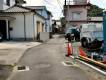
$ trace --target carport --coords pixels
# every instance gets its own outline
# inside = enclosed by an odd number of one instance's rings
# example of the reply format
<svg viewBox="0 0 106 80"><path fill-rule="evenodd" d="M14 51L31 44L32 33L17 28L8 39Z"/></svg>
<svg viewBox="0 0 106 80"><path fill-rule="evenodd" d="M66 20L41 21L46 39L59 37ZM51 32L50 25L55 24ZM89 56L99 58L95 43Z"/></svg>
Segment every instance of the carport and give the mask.
<svg viewBox="0 0 106 80"><path fill-rule="evenodd" d="M9 40L10 38L10 29L11 31L10 25L10 21L15 20L15 18L8 16L0 16L0 34L2 34L3 38L3 40Z"/></svg>

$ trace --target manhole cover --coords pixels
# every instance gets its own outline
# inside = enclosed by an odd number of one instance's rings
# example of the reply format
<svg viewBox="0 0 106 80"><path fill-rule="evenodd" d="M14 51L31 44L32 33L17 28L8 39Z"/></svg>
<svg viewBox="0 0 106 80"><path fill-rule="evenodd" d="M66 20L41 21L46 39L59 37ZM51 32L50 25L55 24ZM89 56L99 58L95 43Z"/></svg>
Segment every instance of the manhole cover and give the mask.
<svg viewBox="0 0 106 80"><path fill-rule="evenodd" d="M47 68L51 66L50 64L39 64L35 65L35 68Z"/></svg>
<svg viewBox="0 0 106 80"><path fill-rule="evenodd" d="M14 72L25 71L29 71L30 70L28 66L15 66L14 68Z"/></svg>
<svg viewBox="0 0 106 80"><path fill-rule="evenodd" d="M25 70L26 68L26 66L20 66L16 68L18 68L18 70Z"/></svg>

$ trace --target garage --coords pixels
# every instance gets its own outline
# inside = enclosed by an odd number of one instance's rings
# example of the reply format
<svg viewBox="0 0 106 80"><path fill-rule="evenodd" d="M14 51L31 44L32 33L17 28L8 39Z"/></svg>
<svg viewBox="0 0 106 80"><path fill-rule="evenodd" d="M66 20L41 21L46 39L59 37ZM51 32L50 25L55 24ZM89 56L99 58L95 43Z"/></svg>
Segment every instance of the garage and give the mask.
<svg viewBox="0 0 106 80"><path fill-rule="evenodd" d="M7 38L7 32L6 29L7 31L6 26L6 21L4 20L0 20L0 33L3 37L3 40L6 40Z"/></svg>

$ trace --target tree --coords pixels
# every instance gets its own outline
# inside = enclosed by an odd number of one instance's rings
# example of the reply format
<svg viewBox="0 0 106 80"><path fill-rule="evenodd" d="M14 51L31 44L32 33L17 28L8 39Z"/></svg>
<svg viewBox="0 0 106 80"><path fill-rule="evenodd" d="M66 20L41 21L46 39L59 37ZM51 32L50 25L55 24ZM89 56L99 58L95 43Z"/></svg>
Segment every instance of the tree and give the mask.
<svg viewBox="0 0 106 80"><path fill-rule="evenodd" d="M24 0L15 0L16 4L17 5L21 5L26 3L26 1Z"/></svg>
<svg viewBox="0 0 106 80"><path fill-rule="evenodd" d="M96 5L91 4L90 9L88 11L88 16L91 17L98 17L96 16L101 17L103 13L103 9L99 7Z"/></svg>
<svg viewBox="0 0 106 80"><path fill-rule="evenodd" d="M65 27L66 23L65 17L64 17L60 18L60 19L62 27Z"/></svg>

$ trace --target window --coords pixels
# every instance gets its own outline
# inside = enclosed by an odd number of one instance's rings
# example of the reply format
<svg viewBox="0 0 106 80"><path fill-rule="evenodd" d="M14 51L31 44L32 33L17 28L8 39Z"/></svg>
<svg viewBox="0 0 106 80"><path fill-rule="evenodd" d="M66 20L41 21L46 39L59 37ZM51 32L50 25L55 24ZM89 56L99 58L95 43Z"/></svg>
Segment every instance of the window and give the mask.
<svg viewBox="0 0 106 80"><path fill-rule="evenodd" d="M6 0L6 5L10 6L10 0Z"/></svg>
<svg viewBox="0 0 106 80"><path fill-rule="evenodd" d="M80 20L81 19L81 15L80 12L73 12L72 15L72 20Z"/></svg>

